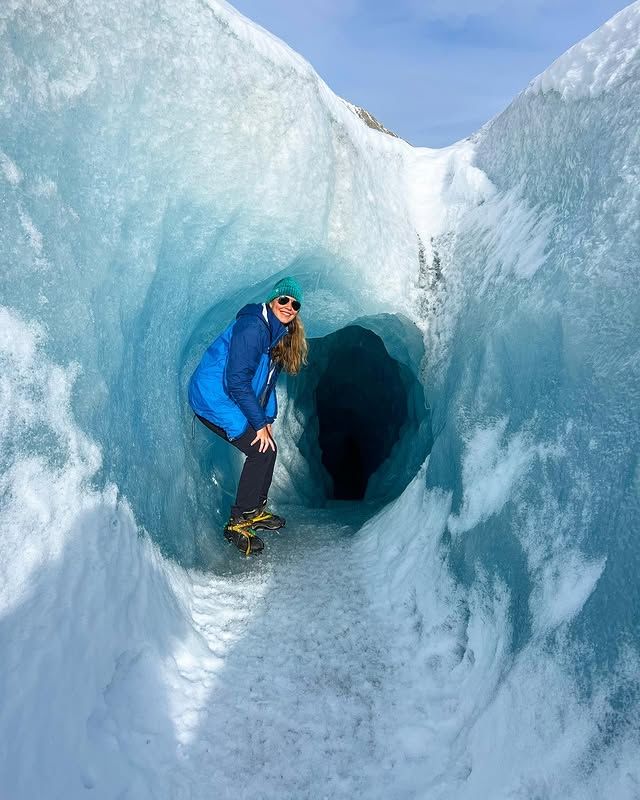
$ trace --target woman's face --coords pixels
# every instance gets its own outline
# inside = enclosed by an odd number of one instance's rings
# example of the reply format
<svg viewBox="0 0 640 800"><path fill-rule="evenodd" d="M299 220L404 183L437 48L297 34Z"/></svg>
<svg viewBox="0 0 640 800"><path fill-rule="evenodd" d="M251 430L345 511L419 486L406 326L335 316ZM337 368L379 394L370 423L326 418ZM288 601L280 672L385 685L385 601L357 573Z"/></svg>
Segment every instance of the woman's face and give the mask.
<svg viewBox="0 0 640 800"><path fill-rule="evenodd" d="M277 298L270 302L270 307L275 315L282 324L286 325L299 313L293 309L292 303L295 299L284 295L281 297L287 297L288 302L284 305L279 302L283 298Z"/></svg>

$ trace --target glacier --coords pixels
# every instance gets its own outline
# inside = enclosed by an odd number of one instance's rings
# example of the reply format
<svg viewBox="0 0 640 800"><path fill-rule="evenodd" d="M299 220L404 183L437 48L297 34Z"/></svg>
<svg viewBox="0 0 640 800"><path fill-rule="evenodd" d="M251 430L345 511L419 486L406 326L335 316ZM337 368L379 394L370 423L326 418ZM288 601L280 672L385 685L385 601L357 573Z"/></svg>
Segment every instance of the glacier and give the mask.
<svg viewBox="0 0 640 800"><path fill-rule="evenodd" d="M26 798L383 797L406 798L637 798L639 794L640 559L639 376L640 149L640 3L635 2L561 57L473 137L442 149L417 148L366 125L353 106L334 95L302 57L222 1L9 0L0 11L0 652L0 798ZM190 418L185 384L205 346L243 303L260 300L278 277L293 273L305 287L303 317L311 340L309 368L280 384L274 500L290 519L285 533L269 539L262 559L242 561L219 536L239 463ZM340 493L335 484L356 468L330 476L338 395L347 399L364 466Z"/></svg>

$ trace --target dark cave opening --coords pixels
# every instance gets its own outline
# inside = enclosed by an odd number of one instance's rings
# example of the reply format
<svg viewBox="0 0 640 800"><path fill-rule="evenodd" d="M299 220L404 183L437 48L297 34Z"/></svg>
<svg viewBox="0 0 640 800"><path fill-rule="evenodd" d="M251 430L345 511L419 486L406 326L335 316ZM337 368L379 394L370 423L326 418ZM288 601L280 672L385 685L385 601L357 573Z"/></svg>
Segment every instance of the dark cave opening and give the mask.
<svg viewBox="0 0 640 800"><path fill-rule="evenodd" d="M350 326L329 337L327 356L315 390L315 399L322 464L333 481L333 500L363 500L369 480L389 456L408 418L408 405L406 381L402 376L400 364L389 355L381 338L370 330L357 326Z"/></svg>

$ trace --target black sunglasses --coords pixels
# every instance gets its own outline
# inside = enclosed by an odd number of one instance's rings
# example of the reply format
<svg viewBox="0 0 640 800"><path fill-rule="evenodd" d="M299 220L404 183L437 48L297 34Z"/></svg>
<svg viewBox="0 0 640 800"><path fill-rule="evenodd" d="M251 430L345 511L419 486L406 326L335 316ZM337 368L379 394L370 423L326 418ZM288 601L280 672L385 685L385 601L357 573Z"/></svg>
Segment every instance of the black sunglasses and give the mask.
<svg viewBox="0 0 640 800"><path fill-rule="evenodd" d="M294 299L290 298L287 296L281 296L277 298L278 305L285 306L290 302L294 311L299 311L301 307L301 303Z"/></svg>

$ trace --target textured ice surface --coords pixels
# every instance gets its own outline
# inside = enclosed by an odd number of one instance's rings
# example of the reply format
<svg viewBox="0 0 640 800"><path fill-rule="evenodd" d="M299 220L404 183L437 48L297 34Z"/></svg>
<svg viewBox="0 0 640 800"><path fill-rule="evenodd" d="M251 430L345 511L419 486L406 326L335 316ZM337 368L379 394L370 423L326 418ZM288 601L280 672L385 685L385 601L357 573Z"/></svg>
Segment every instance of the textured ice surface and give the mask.
<svg viewBox="0 0 640 800"><path fill-rule="evenodd" d="M526 92L559 92L564 99L577 99L583 97L593 97L610 89L628 79L629 71L637 70L637 65L640 49L637 33L637 24L638 8L635 2L617 14L590 36L572 47L531 83Z"/></svg>
<svg viewBox="0 0 640 800"><path fill-rule="evenodd" d="M638 119L640 6L637 2L559 60L477 136L441 151L418 149L368 128L291 49L220 2L11 2L0 10L0 647L0 795L10 797L187 798L224 797L635 798L638 794L638 496L638 317L640 124ZM192 438L184 387L203 349L242 303L259 299L278 276L291 272L305 285L304 317L310 336L322 338L354 322L380 335L390 355L420 378L431 409L433 436L401 440L380 476L380 491L391 497L405 487L395 464L422 465L400 496L371 516L375 507L288 508L289 529L269 540L263 560L244 562L219 541L238 463L199 425ZM311 410L283 380L276 496L304 504L316 502L307 447Z"/></svg>

